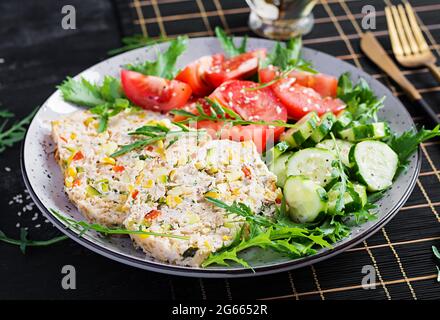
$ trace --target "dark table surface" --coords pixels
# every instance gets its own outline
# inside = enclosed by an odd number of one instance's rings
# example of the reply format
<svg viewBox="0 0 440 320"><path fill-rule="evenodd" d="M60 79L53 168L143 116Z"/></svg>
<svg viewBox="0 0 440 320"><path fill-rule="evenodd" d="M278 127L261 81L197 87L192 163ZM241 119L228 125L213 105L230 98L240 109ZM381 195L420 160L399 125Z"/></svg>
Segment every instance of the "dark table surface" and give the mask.
<svg viewBox="0 0 440 320"><path fill-rule="evenodd" d="M404 207L386 227L358 246L334 258L310 267L274 275L248 279L200 279L176 277L135 269L102 257L69 240L43 248L29 248L24 256L17 247L0 243L0 299L115 299L225 299L236 298L335 299L440 299L440 285L435 281L436 271L430 245L440 244L440 224L438 212L440 208L440 144L436 140L422 146L423 159L422 172L412 196ZM235 34L252 34L247 27L248 9L243 1L221 0L112 0L19 0L1 0L0 6L0 104L22 117L44 101L67 75L73 75L106 58L108 50L120 46L121 36L137 33L154 36L164 33L170 36L185 33L195 36L211 35L216 24ZM331 54L362 68L389 86L403 101L419 124L423 122L422 114L412 108L410 103L392 83L361 54L359 47L359 39L362 5L373 4L377 11L377 27L374 31L386 48L390 49L383 12L384 1L342 1L328 0L320 2L315 9L316 25L312 32L304 38L305 45ZM27 227L31 239L46 239L59 234L38 211L27 193L22 178L19 165L20 145L18 144L0 154L0 230L13 237L18 237L20 227ZM440 47L439 1L411 1L423 25L423 29L431 47L438 58ZM426 100L440 112L440 87L426 69L406 71L407 76L420 90ZM77 30L63 30L61 26L61 9L66 3L76 8ZM72 265L76 268L77 285L75 290L64 290L61 285L63 265ZM372 265L377 273L377 287L373 290L361 289L363 265Z"/></svg>

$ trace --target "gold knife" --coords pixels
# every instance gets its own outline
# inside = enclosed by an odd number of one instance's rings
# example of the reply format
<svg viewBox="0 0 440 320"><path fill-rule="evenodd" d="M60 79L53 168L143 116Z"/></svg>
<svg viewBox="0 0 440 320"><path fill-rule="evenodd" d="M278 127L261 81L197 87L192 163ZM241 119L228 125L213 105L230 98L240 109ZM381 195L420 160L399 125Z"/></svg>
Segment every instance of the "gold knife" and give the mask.
<svg viewBox="0 0 440 320"><path fill-rule="evenodd" d="M437 115L433 110L426 102L418 91L405 77L397 66L389 56L382 46L371 32L367 32L362 35L360 44L363 52L379 67L391 78L398 84L411 99L419 104L430 118L434 124L439 124L440 121Z"/></svg>

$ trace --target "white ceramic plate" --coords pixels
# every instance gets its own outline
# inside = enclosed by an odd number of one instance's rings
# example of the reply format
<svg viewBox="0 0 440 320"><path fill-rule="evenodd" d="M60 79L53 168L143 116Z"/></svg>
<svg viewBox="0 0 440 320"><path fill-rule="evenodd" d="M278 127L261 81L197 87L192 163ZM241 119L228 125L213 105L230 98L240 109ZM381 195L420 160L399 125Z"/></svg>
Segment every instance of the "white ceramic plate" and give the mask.
<svg viewBox="0 0 440 320"><path fill-rule="evenodd" d="M246 259L250 260L255 272L240 266L199 268L181 267L151 260L140 251L135 249L128 238L106 238L94 232L88 232L80 237L50 213L49 209L54 209L78 220L84 219L77 209L69 201L63 190L63 178L60 170L54 159L54 145L50 135L50 121L81 108L62 101L59 90L56 90L38 111L29 128L22 149L22 170L25 182L33 199L41 211L64 233L82 245L98 253L110 258L136 267L159 272L188 276L207 277L236 277L260 275L297 268L328 258L360 242L378 230L393 217L408 198L415 184L420 168L420 153L413 156L408 170L400 176L382 200L378 202L379 210L378 219L353 229L350 237L336 244L332 250L322 250L312 256L293 260L268 252L263 252L257 249L246 252ZM305 48L303 52L304 59L311 61L319 71L336 76L346 71L350 72L354 81L361 77L368 82L378 96L386 96L385 108L378 113L380 118L388 121L394 131L401 132L414 127L414 123L404 107L385 86L362 71L349 64L323 53ZM119 76L121 65L154 58L156 50L141 48L108 59L80 73L77 77L83 77L93 82L102 80L105 75ZM201 56L222 52L218 42L215 38L196 38L189 41L188 49L177 62L180 68ZM265 48L272 49L274 41L258 39L249 39L248 49ZM167 44L160 44L155 49L163 50Z"/></svg>

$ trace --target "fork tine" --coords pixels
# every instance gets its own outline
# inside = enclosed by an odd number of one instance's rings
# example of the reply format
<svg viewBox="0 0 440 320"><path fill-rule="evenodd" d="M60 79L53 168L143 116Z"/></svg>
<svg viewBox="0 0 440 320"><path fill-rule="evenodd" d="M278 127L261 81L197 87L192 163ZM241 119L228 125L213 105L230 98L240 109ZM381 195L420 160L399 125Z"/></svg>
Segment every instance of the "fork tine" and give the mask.
<svg viewBox="0 0 440 320"><path fill-rule="evenodd" d="M396 28L403 50L404 55L409 55L411 54L411 50L409 46L408 41L406 37L405 31L403 28L403 26L398 13L396 6L391 6L391 11L395 22Z"/></svg>
<svg viewBox="0 0 440 320"><path fill-rule="evenodd" d="M385 11L388 28L391 42L394 54L397 56L402 56L403 54L403 50L400 41L398 37L393 18L390 7L385 7Z"/></svg>
<svg viewBox="0 0 440 320"><path fill-rule="evenodd" d="M421 52L429 50L429 47L422 33L418 23L414 12L412 6L407 2L406 1L405 6L405 7L411 28L413 32L419 47L420 51Z"/></svg>
<svg viewBox="0 0 440 320"><path fill-rule="evenodd" d="M416 54L419 52L419 48L417 43L410 28L408 20L403 6L399 4L397 7L399 12L402 24L411 49L414 54Z"/></svg>

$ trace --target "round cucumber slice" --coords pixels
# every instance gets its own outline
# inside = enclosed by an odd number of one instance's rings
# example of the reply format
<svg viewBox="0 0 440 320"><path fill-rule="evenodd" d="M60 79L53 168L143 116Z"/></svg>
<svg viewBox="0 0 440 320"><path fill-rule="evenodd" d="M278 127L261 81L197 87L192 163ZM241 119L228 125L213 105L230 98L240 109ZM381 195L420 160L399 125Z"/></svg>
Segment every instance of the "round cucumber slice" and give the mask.
<svg viewBox="0 0 440 320"><path fill-rule="evenodd" d="M322 186L325 186L334 180L336 177L334 168L332 164L336 159L333 153L325 149L313 148L308 148L295 152L289 159L286 166L287 168L287 176L294 176L301 175L308 178Z"/></svg>
<svg viewBox="0 0 440 320"><path fill-rule="evenodd" d="M389 135L389 128L387 123L383 122L374 123L354 126L354 127L343 130L339 132L339 137L346 140L355 142L357 141L361 141L369 139L381 139Z"/></svg>
<svg viewBox="0 0 440 320"><path fill-rule="evenodd" d="M367 140L359 143L351 149L349 157L351 162L353 163L357 179L366 185L368 190L372 192L386 189L391 185L398 166L398 155L385 143L378 141Z"/></svg>
<svg viewBox="0 0 440 320"><path fill-rule="evenodd" d="M337 139L336 138L334 142L332 139L326 139L317 144L316 147L328 150L334 153L334 154L336 158L337 154L335 147L335 142L336 140L336 144L339 150L339 154L344 165L348 167L351 167L349 159L349 153L351 148L354 144L348 141Z"/></svg>
<svg viewBox="0 0 440 320"><path fill-rule="evenodd" d="M284 188L284 196L289 207L289 213L292 220L301 223L313 222L317 218L320 213L326 213L328 199L326 190L311 180L300 176L291 176L286 181Z"/></svg>

